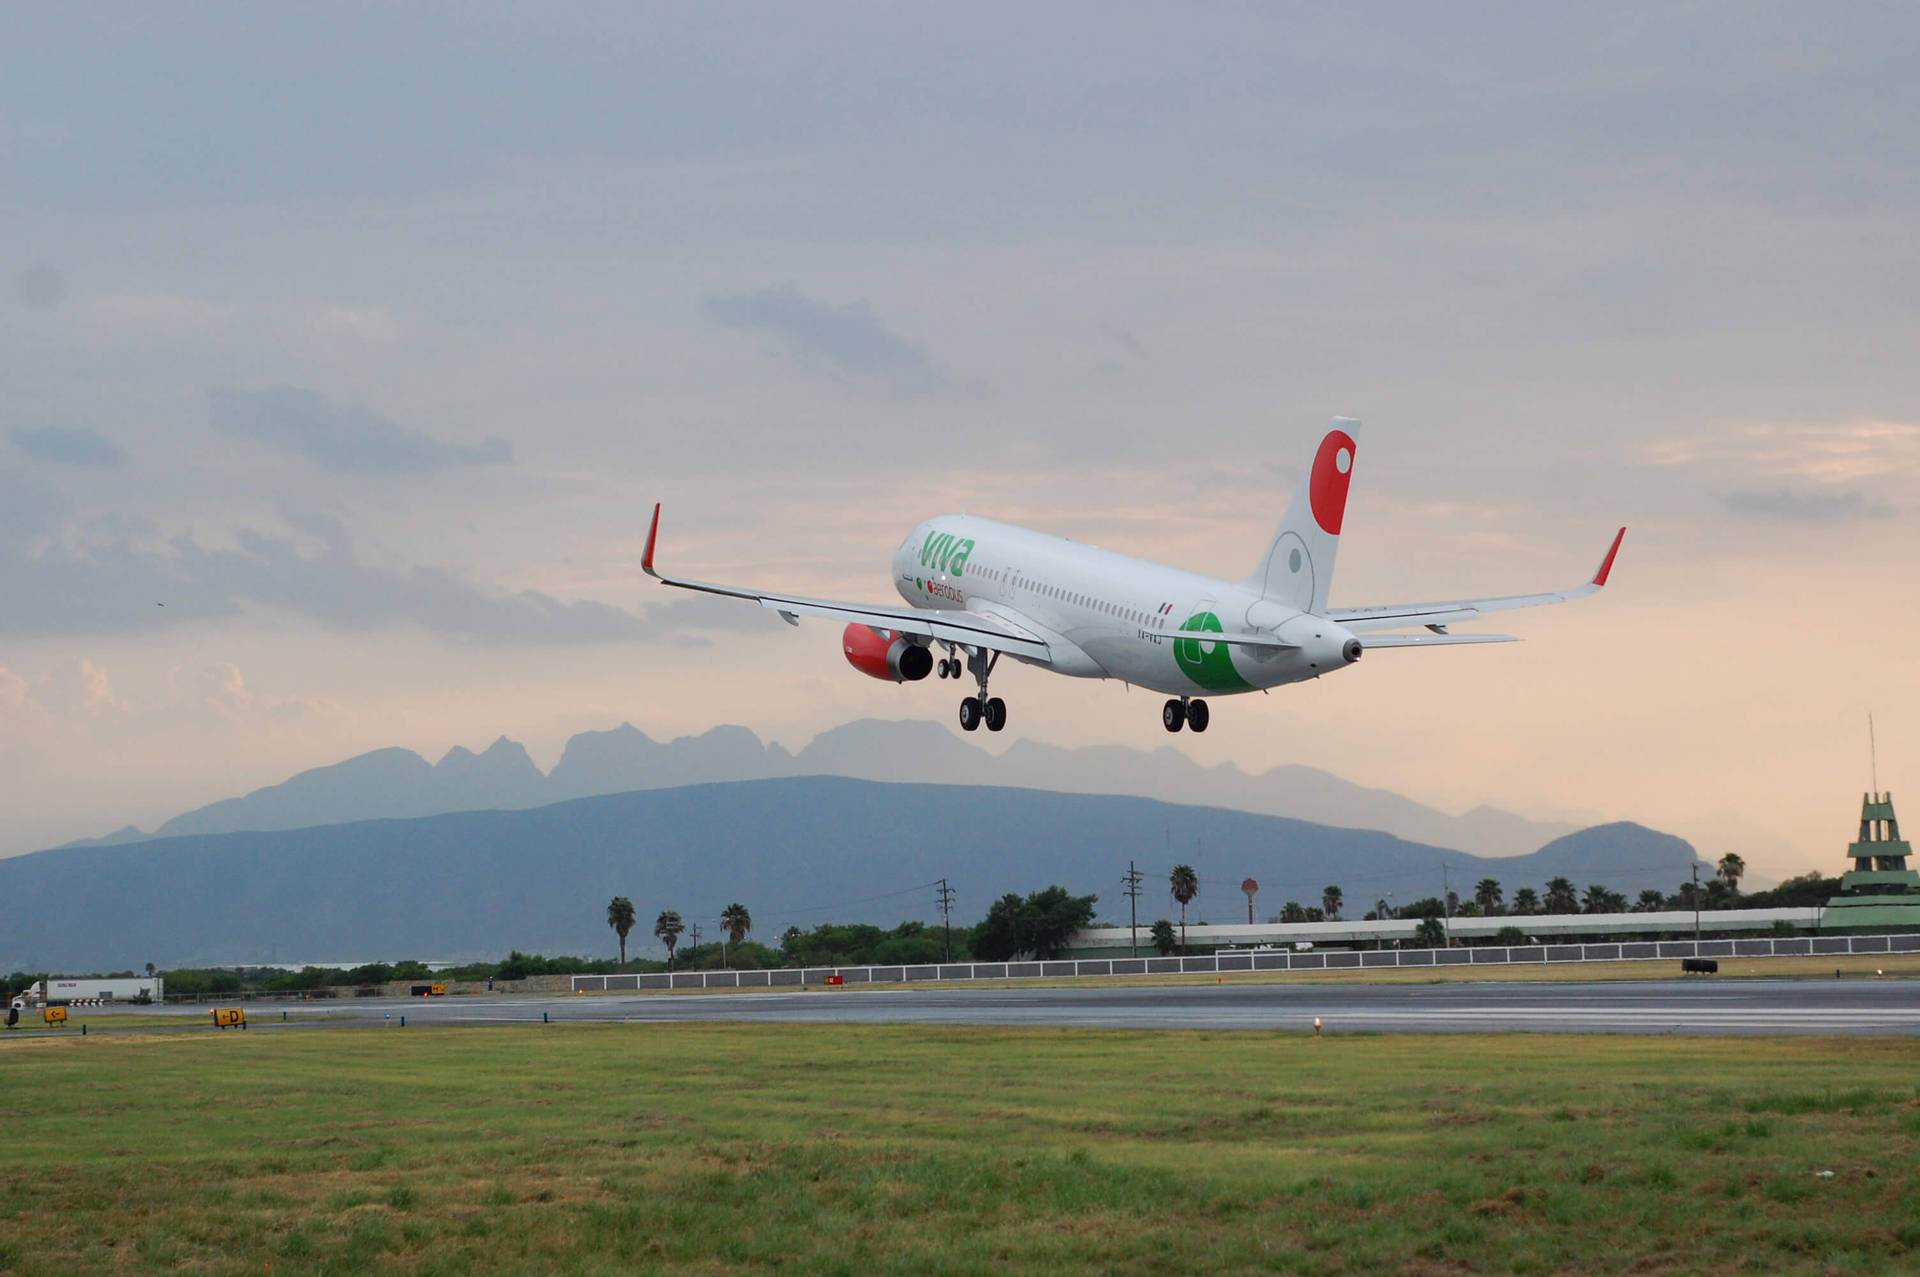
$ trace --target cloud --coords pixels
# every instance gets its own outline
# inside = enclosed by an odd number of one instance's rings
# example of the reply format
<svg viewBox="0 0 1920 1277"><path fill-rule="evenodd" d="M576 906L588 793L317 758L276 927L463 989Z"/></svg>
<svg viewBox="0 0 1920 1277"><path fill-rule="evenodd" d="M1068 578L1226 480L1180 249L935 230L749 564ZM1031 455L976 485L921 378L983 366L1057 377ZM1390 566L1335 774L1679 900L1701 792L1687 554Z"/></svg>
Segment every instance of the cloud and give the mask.
<svg viewBox="0 0 1920 1277"><path fill-rule="evenodd" d="M645 609L645 621L657 630L671 630L696 636L704 632L765 633L785 626L772 611L740 600L677 590L667 590L677 597L665 602L648 605Z"/></svg>
<svg viewBox="0 0 1920 1277"><path fill-rule="evenodd" d="M745 294L707 298L704 309L715 322L736 329L761 332L777 339L802 363L823 365L850 382L903 395L978 394L980 386L957 378L937 365L922 347L891 331L864 301L838 306L807 297L789 282Z"/></svg>
<svg viewBox="0 0 1920 1277"><path fill-rule="evenodd" d="M368 344L384 345L393 343L399 336L399 325L390 314L378 307L342 307L327 307L314 315L313 324L316 330L326 335L343 335Z"/></svg>
<svg viewBox="0 0 1920 1277"><path fill-rule="evenodd" d="M15 278L16 290L20 298L28 307L38 310L52 310L58 306L64 294L65 282L60 272L44 264L25 269Z"/></svg>
<svg viewBox="0 0 1920 1277"><path fill-rule="evenodd" d="M317 715L336 715L339 707L328 701L261 695L250 687L239 667L227 661L201 668L188 685L183 685L177 669L171 677L177 691L189 696L198 706L217 718L230 722L257 719L291 722Z"/></svg>
<svg viewBox="0 0 1920 1277"><path fill-rule="evenodd" d="M1647 450L1647 461L1656 466L1710 466L1719 471L1736 470L1757 476L1831 484L1893 478L1920 478L1920 425L1882 420L1833 425L1760 423L1740 426L1707 435L1659 441Z"/></svg>
<svg viewBox="0 0 1920 1277"><path fill-rule="evenodd" d="M27 696L47 710L64 714L79 713L90 715L124 712L130 707L115 694L108 672L90 659L80 658L34 681L27 689Z"/></svg>
<svg viewBox="0 0 1920 1277"><path fill-rule="evenodd" d="M189 330L205 329L222 324L233 317L233 308L184 295L164 293L115 293L98 302L99 310L112 324L134 328L158 329L176 337Z"/></svg>
<svg viewBox="0 0 1920 1277"><path fill-rule="evenodd" d="M1738 515L1787 521L1813 523L1839 523L1865 518L1885 517L1892 513L1889 507L1871 500L1857 490L1810 494L1798 493L1783 488L1767 491L1732 491L1723 498L1726 509Z"/></svg>
<svg viewBox="0 0 1920 1277"><path fill-rule="evenodd" d="M365 408L338 405L316 391L286 386L251 392L216 388L210 394L209 423L217 432L254 440L274 450L306 458L334 472L362 475L418 475L461 466L508 463L513 457L507 440L491 437L478 446L443 442L421 432L406 430Z"/></svg>
<svg viewBox="0 0 1920 1277"><path fill-rule="evenodd" d="M1135 360L1145 360L1149 358L1148 352L1143 345L1131 331L1117 325L1105 324L1101 329L1103 335L1120 347Z"/></svg>
<svg viewBox="0 0 1920 1277"><path fill-rule="evenodd" d="M90 429L47 426L33 429L14 429L11 435L14 444L32 459L44 462L96 468L118 468L124 461L124 452L116 443Z"/></svg>
<svg viewBox="0 0 1920 1277"><path fill-rule="evenodd" d="M663 634L623 609L591 601L566 602L535 590L497 593L428 566L388 571L361 563L342 524L326 515L289 516L289 522L318 552L305 552L299 539L245 528L236 531L237 549L213 548L183 534L155 547L139 540L141 529L106 519L67 533L57 508L42 503L36 511L50 521L39 527L20 517L0 527L0 613L0 635L20 637L143 632L191 621L236 616L250 609L274 609L305 617L340 631L412 624L455 642L552 644L650 640Z"/></svg>

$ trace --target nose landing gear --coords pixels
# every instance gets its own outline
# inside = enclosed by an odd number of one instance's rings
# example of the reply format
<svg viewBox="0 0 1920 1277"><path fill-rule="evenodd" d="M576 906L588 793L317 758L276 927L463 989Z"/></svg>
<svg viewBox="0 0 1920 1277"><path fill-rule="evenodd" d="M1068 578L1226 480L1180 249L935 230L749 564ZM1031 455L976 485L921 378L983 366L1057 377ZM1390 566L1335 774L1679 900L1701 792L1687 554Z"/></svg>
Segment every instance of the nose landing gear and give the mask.
<svg viewBox="0 0 1920 1277"><path fill-rule="evenodd" d="M981 651L969 651L966 667L978 678L979 695L964 698L959 707L959 722L964 732L976 731L983 721L990 732L1003 731L1007 721L1007 707L1001 698L988 696L988 678L1000 654ZM956 658L952 663L958 678L960 661Z"/></svg>
<svg viewBox="0 0 1920 1277"><path fill-rule="evenodd" d="M1210 712L1206 701L1202 699L1181 698L1168 700L1163 707L1163 724L1169 733L1178 733L1184 725L1196 733L1205 732L1210 723Z"/></svg>

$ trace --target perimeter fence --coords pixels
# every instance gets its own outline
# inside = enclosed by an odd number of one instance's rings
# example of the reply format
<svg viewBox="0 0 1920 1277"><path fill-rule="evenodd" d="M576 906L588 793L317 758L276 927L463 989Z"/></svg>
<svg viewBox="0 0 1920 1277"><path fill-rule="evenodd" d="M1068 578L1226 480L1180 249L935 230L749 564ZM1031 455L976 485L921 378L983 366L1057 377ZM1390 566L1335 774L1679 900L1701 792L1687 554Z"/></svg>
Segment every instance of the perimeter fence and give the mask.
<svg viewBox="0 0 1920 1277"><path fill-rule="evenodd" d="M1275 971L1316 971L1348 969L1499 966L1659 959L1877 955L1920 952L1920 934L1642 941L1428 949L1334 950L1235 950L1200 956L1143 957L706 971L572 976L572 990L577 993L651 990L813 986L1070 977L1111 977Z"/></svg>

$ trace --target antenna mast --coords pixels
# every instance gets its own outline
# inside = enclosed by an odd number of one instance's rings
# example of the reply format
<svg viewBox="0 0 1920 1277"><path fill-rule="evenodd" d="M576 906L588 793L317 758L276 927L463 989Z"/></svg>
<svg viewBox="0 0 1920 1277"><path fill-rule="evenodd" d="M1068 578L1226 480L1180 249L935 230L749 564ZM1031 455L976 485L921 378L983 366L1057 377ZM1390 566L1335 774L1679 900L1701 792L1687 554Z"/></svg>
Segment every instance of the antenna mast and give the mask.
<svg viewBox="0 0 1920 1277"><path fill-rule="evenodd" d="M1876 796L1878 795L1877 768L1877 744L1875 738L1872 712L1868 713L1870 745L1870 762L1873 788Z"/></svg>

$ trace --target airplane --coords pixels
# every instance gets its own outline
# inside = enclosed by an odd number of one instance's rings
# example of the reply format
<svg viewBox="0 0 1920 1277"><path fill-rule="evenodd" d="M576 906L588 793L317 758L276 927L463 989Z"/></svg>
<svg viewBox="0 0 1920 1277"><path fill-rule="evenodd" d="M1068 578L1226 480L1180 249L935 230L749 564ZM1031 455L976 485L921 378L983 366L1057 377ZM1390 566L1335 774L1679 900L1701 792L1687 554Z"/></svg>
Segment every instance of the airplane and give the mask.
<svg viewBox="0 0 1920 1277"><path fill-rule="evenodd" d="M1366 650L1517 641L1509 634L1453 633L1450 628L1490 612L1562 602L1595 593L1606 584L1627 528L1620 528L1593 578L1578 587L1552 592L1403 605L1329 608L1328 597L1356 452L1357 419L1334 417L1269 545L1249 576L1236 584L974 515L941 515L916 525L892 556L893 585L907 606L839 602L664 576L655 566L661 507L657 503L641 563L644 571L666 585L756 602L797 626L801 615L844 621L842 651L853 668L871 677L900 683L924 679L936 669L933 648L945 650L936 667L941 679L972 677L978 688L958 708L961 729L1000 732L1008 722L1005 702L989 693L989 679L1003 655L1069 677L1115 679L1167 695L1161 719L1167 732L1206 731L1211 721L1207 696L1241 694L1311 679L1352 666Z"/></svg>

